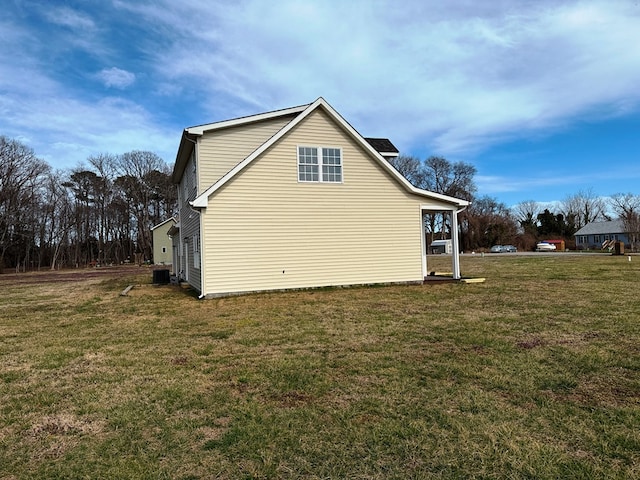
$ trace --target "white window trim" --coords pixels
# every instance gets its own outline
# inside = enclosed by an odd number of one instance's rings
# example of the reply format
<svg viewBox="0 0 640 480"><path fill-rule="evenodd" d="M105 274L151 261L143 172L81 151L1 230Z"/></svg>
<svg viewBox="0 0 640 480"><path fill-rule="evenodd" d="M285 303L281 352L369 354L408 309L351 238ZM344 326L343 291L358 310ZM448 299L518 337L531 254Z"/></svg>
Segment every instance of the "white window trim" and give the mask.
<svg viewBox="0 0 640 480"><path fill-rule="evenodd" d="M192 248L193 252L193 267L196 269L200 269L200 236L199 234L195 234L194 236L193 234Z"/></svg>
<svg viewBox="0 0 640 480"><path fill-rule="evenodd" d="M299 183L309 183L340 184L344 184L344 160L343 149L337 146L317 145L307 145L301 144L296 146L296 176ZM318 161L318 180L300 180L300 156L299 152L300 148L311 148L316 150ZM323 164L323 160L322 149L334 149L340 151L340 181L327 181L323 180L323 174L322 170Z"/></svg>
<svg viewBox="0 0 640 480"><path fill-rule="evenodd" d="M192 171L191 178L193 182L192 189L194 197L194 198L197 197L197 187L198 183L197 172L195 156L194 154L191 159L192 165Z"/></svg>

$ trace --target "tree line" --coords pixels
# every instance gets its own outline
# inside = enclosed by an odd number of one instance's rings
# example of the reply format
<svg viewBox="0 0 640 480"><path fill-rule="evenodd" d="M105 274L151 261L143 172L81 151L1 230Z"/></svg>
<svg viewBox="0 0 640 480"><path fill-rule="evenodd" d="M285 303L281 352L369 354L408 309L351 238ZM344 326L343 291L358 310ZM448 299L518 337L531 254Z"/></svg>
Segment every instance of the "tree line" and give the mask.
<svg viewBox="0 0 640 480"><path fill-rule="evenodd" d="M18 270L71 267L101 264L114 264L152 259L151 227L174 215L177 207L177 190L171 183L171 167L153 152L133 151L118 155L104 154L88 157L87 162L68 170L55 170L19 141L0 136L0 269L11 268ZM531 200L522 202L512 208L490 196L478 196L474 178L477 170L472 165L435 156L422 160L411 156L401 155L391 161L392 165L416 187L470 201L470 206L459 215L462 250L467 251L487 249L496 244L513 244L524 250L533 249L539 240L550 237L563 238L571 247L574 233L589 222L609 220L614 216L621 220L635 250L640 236L640 196L631 193L611 195L606 201L589 190L571 195L552 208ZM447 215L434 213L425 216L425 227L431 240L450 237L451 220Z"/></svg>
<svg viewBox="0 0 640 480"><path fill-rule="evenodd" d="M589 222L606 221L619 218L631 242L630 248L636 251L640 237L640 195L629 193L616 193L605 199L594 194L593 190L583 190L567 196L564 200L550 207L532 200L524 201L511 208L491 196L478 196L474 178L476 171L475 166L462 162L451 162L442 157L431 156L423 160L413 156L401 155L390 162L413 186L438 193L471 201L470 206L459 215L461 249L465 251L489 249L492 245L513 244L523 250L533 250L537 242L546 238L564 239L568 247L575 246L574 234ZM444 214L425 214L425 228L430 241L441 238L450 238L450 219Z"/></svg>
<svg viewBox="0 0 640 480"><path fill-rule="evenodd" d="M38 158L33 150L16 140L0 136L0 269L13 268L20 270L85 266L99 264L114 264L152 259L152 241L150 228L176 213L177 193L171 182L171 167L154 153L146 151L131 151L121 155L103 154L89 157L86 163L69 170L54 170L44 161Z"/></svg>

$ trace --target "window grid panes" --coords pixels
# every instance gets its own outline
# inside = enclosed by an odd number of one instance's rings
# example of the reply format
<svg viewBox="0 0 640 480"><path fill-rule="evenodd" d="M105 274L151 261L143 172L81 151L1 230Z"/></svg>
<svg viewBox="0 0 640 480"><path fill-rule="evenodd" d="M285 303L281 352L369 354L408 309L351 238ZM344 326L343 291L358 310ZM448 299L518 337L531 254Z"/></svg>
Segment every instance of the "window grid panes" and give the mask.
<svg viewBox="0 0 640 480"><path fill-rule="evenodd" d="M301 182L317 182L342 183L342 168L341 149L337 148L303 147L298 147L298 180ZM322 174L320 177L320 166Z"/></svg>
<svg viewBox="0 0 640 480"><path fill-rule="evenodd" d="M306 147L299 147L298 154L298 167L299 181L313 182L319 180L319 174L317 150L316 148Z"/></svg>
<svg viewBox="0 0 640 480"><path fill-rule="evenodd" d="M341 154L340 149L334 148L323 148L322 151L323 175L323 181L328 182L342 182L341 165Z"/></svg>

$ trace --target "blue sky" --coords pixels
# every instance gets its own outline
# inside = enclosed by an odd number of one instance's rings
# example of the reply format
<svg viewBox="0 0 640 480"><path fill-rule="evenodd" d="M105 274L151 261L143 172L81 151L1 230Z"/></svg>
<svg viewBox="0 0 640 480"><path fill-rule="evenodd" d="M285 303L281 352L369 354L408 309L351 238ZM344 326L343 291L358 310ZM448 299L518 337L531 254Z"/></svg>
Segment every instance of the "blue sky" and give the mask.
<svg viewBox="0 0 640 480"><path fill-rule="evenodd" d="M640 4L635 0L552 1L540 0L450 0L355 0L279 1L255 0L217 1L187 0L126 1L114 0L56 1L4 0L0 22L0 134L22 141L55 168L73 168L94 154L150 149L172 164L184 127L308 103L321 95L363 135L389 137L403 153L424 158L432 154L475 165L479 195L490 195L510 206L525 200L553 203L585 189L604 196L619 192L640 193Z"/></svg>

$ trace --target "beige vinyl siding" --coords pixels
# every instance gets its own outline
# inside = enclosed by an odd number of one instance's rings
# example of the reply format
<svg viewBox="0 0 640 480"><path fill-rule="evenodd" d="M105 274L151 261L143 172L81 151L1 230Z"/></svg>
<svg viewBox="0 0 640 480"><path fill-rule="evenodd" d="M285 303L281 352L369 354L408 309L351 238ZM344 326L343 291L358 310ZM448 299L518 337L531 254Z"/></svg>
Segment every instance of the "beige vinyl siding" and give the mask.
<svg viewBox="0 0 640 480"><path fill-rule="evenodd" d="M211 197L204 218L205 259L207 266L204 293L211 295L249 291L339 285L415 281L422 281L421 256L421 197L409 193L323 112L318 109L270 149ZM297 180L297 145L338 147L342 149L343 169L343 183L302 183Z"/></svg>
<svg viewBox="0 0 640 480"><path fill-rule="evenodd" d="M174 225L174 221L168 221L153 230L152 234L153 244L153 262L156 264L171 265L173 260L172 248L172 244L171 240L167 234L170 228Z"/></svg>
<svg viewBox="0 0 640 480"><path fill-rule="evenodd" d="M198 151L199 169L199 192L203 192L270 138L295 117L291 115L240 126L231 127L206 133L199 139Z"/></svg>

